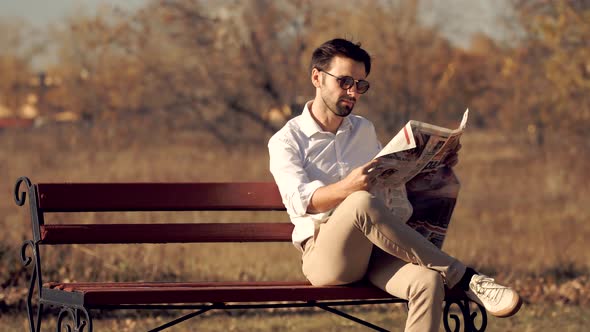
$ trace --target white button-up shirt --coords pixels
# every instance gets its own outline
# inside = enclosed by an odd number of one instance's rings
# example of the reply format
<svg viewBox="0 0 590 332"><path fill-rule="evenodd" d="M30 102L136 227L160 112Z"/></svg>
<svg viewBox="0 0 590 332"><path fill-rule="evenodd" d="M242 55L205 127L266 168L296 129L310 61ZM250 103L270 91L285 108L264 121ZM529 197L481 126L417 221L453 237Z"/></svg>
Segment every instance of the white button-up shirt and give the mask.
<svg viewBox="0 0 590 332"><path fill-rule="evenodd" d="M306 212L312 196L318 188L337 182L345 177L354 169L370 161L382 148L377 138L373 124L368 120L360 116L352 115L345 117L336 134L324 131L320 127L312 117L308 108L312 102L307 102L302 114L292 119L270 139L268 145L270 157L270 170L277 184L288 213L292 222L295 226L292 236L293 244L301 251L301 243L308 238L313 236L316 225L326 221L332 211L315 214L310 214Z"/></svg>

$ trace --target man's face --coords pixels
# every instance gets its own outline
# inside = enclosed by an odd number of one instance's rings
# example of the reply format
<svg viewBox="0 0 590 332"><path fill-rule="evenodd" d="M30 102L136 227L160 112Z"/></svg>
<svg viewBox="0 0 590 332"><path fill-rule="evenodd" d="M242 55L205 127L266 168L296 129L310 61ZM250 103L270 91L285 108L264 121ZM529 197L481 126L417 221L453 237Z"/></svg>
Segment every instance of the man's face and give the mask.
<svg viewBox="0 0 590 332"><path fill-rule="evenodd" d="M357 62L349 58L341 57L337 56L332 59L330 67L326 71L334 76L331 76L323 72L319 72L320 78L320 91L321 97L326 107L337 116L344 117L348 116L352 111L355 104L361 96L356 89L356 85L347 90L342 89L336 77L350 76L357 80L366 78L365 68L363 62Z"/></svg>

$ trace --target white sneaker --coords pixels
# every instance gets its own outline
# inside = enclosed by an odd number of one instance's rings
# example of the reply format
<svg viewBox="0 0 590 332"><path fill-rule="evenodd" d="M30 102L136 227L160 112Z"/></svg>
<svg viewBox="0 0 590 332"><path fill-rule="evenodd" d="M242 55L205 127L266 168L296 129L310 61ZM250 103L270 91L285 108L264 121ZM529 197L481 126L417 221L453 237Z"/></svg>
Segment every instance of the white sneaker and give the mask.
<svg viewBox="0 0 590 332"><path fill-rule="evenodd" d="M466 293L470 299L484 306L486 310L496 317L508 317L517 313L522 305L522 301L518 294L511 288L497 284L494 279L491 278L484 275L473 275L469 284L469 289Z"/></svg>

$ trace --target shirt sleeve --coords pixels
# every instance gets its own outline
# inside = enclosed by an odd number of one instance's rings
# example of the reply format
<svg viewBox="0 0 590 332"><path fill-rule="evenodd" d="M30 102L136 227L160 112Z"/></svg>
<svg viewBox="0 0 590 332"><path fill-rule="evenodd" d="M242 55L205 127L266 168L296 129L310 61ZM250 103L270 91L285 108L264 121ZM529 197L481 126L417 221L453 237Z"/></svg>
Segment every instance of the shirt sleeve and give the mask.
<svg viewBox="0 0 590 332"><path fill-rule="evenodd" d="M369 139L374 142L375 150L376 150L375 155L382 150L383 147L380 141L378 140L376 132L374 125L370 122L369 123L370 130L368 131L370 132L369 136L370 138Z"/></svg>
<svg viewBox="0 0 590 332"><path fill-rule="evenodd" d="M310 181L306 172L303 166L303 157L300 150L291 143L283 139L274 137L269 142L270 170L277 184L283 200L289 214L294 217L305 215L312 196L318 188L325 186L323 182L316 180Z"/></svg>

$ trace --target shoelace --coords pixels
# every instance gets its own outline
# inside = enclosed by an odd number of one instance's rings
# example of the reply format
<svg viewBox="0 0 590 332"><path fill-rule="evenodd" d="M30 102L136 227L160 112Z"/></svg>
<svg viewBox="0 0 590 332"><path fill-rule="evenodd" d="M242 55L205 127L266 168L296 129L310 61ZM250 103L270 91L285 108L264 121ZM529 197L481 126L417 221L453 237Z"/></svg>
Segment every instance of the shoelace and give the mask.
<svg viewBox="0 0 590 332"><path fill-rule="evenodd" d="M484 297L490 301L496 304L499 302L502 296L503 292L507 287L499 285L495 283L495 279L487 277L480 277L475 279L472 283L474 289L478 296L480 295Z"/></svg>

